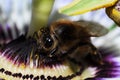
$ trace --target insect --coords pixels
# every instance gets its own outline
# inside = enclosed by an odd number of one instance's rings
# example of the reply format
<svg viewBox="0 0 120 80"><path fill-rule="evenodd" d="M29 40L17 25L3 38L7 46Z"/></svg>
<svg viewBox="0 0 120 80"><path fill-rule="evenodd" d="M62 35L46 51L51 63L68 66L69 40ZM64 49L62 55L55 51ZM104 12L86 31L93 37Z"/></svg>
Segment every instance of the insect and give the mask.
<svg viewBox="0 0 120 80"><path fill-rule="evenodd" d="M65 20L61 20L59 21L54 23L50 28L51 36L55 36L53 37L56 38L58 42L57 41L58 48L57 53L54 54L57 55L59 54L62 55L66 54L70 55L71 54L75 56L75 55L79 57L78 59L84 58L85 56L90 55L91 55L91 58L97 62L95 63L100 63L101 60L100 55L96 48L95 47L91 42L90 37L98 37L104 35L108 32L107 29L106 29L102 26L96 23L91 22L87 21L77 21L77 22L75 21L73 22Z"/></svg>
<svg viewBox="0 0 120 80"><path fill-rule="evenodd" d="M85 21L73 21L62 19L61 19L57 21L52 23L49 27L43 28L37 32L34 33L32 37L29 37L21 36L15 40L14 40L9 43L5 45L3 49L1 49L0 58L1 60L0 65L2 62L2 60L7 60L5 61L9 64L12 63L12 64L17 66L18 70L19 69L27 68L27 72L32 73L30 74L26 74L26 72L22 71L20 72L16 70L15 71L9 70L8 66L0 66L0 72L3 73L3 72L8 76L23 78L24 79L33 78L37 79L45 77L46 75L44 75L44 71L48 71L46 68L43 72L42 70L47 67L47 68L50 67L51 68L56 65L60 65L64 63L67 60L72 59L76 61L77 62L84 62L81 60L83 60L90 57L90 60L94 62L95 63L102 65L102 60L100 55L96 48L91 42L90 37L97 37L105 35L108 32L106 28L105 28L99 24L93 22ZM34 73L32 68L35 68L36 70L41 69L41 71L36 73ZM47 74L47 76L53 76L54 71L53 71L49 74ZM54 76L60 76L59 79L61 76L63 74L54 74ZM66 74L64 76L71 76L67 74ZM39 75L43 75L41 76L39 78ZM52 78L52 80L54 80L53 77ZM65 80L66 77L64 77ZM8 70L7 72L5 71Z"/></svg>

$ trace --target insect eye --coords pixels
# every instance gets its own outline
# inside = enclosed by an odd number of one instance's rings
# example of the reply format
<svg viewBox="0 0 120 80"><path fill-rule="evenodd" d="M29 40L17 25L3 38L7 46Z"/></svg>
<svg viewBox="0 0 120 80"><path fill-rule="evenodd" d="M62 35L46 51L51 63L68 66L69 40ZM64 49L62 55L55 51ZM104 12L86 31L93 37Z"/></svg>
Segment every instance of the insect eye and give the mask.
<svg viewBox="0 0 120 80"><path fill-rule="evenodd" d="M43 44L45 48L50 48L53 44L53 40L50 35L44 35L43 38Z"/></svg>

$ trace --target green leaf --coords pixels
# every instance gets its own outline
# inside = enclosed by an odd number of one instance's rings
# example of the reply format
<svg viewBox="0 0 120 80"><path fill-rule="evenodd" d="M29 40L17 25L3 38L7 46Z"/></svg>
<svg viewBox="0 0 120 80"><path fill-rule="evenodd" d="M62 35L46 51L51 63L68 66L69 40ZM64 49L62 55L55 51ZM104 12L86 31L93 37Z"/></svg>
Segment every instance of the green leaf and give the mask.
<svg viewBox="0 0 120 80"><path fill-rule="evenodd" d="M82 14L86 12L93 11L91 10L96 10L102 8L108 7L113 5L118 1L116 0L74 0L73 2L67 5L62 8L59 9L59 13L63 13L64 14L73 16L74 15Z"/></svg>

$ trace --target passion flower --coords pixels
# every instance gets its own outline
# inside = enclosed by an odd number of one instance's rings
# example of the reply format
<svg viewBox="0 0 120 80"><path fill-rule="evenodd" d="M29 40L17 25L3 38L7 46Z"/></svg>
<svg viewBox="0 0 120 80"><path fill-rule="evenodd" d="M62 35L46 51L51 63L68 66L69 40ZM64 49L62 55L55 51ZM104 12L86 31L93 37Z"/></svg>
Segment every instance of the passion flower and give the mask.
<svg viewBox="0 0 120 80"><path fill-rule="evenodd" d="M98 50L94 47L90 40L91 35L92 36L101 36L107 33L107 30L100 25L96 23L87 21L75 22L74 20L73 22L68 20L64 20L53 23L50 27L49 27L41 29L41 30L36 33L36 31L31 37L27 37L23 35L7 44L1 47L0 54L0 64L0 78L4 80L4 79L9 80L24 80L22 79L29 80L79 80L105 80L113 78L113 79L118 78L120 77L119 74L119 55L115 56L116 53L113 49L111 52L111 48L107 48L102 46L102 48L98 48ZM77 53L73 56L72 53ZM80 48L81 49L77 49L79 46ZM100 52L100 55L97 53ZM78 34L81 33L80 35Z"/></svg>

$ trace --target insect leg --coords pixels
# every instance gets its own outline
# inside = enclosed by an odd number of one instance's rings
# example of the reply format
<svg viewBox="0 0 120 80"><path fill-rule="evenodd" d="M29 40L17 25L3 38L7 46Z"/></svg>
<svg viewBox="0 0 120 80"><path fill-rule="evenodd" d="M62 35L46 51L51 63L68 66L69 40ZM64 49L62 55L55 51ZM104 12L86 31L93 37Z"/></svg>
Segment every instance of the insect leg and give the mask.
<svg viewBox="0 0 120 80"><path fill-rule="evenodd" d="M89 47L90 45L91 50L89 54L88 54L93 62L94 62L100 65L103 65L102 56L101 56L99 51L97 49L92 43L88 43Z"/></svg>
<svg viewBox="0 0 120 80"><path fill-rule="evenodd" d="M77 57L75 58L78 62L80 60L83 64L87 64L90 65L88 64L98 65L102 65L103 64L102 57L96 47L90 42L81 42L83 43L79 43L79 47L75 50L77 51L73 53L75 54L71 55ZM79 56L78 57L78 55L79 55Z"/></svg>

